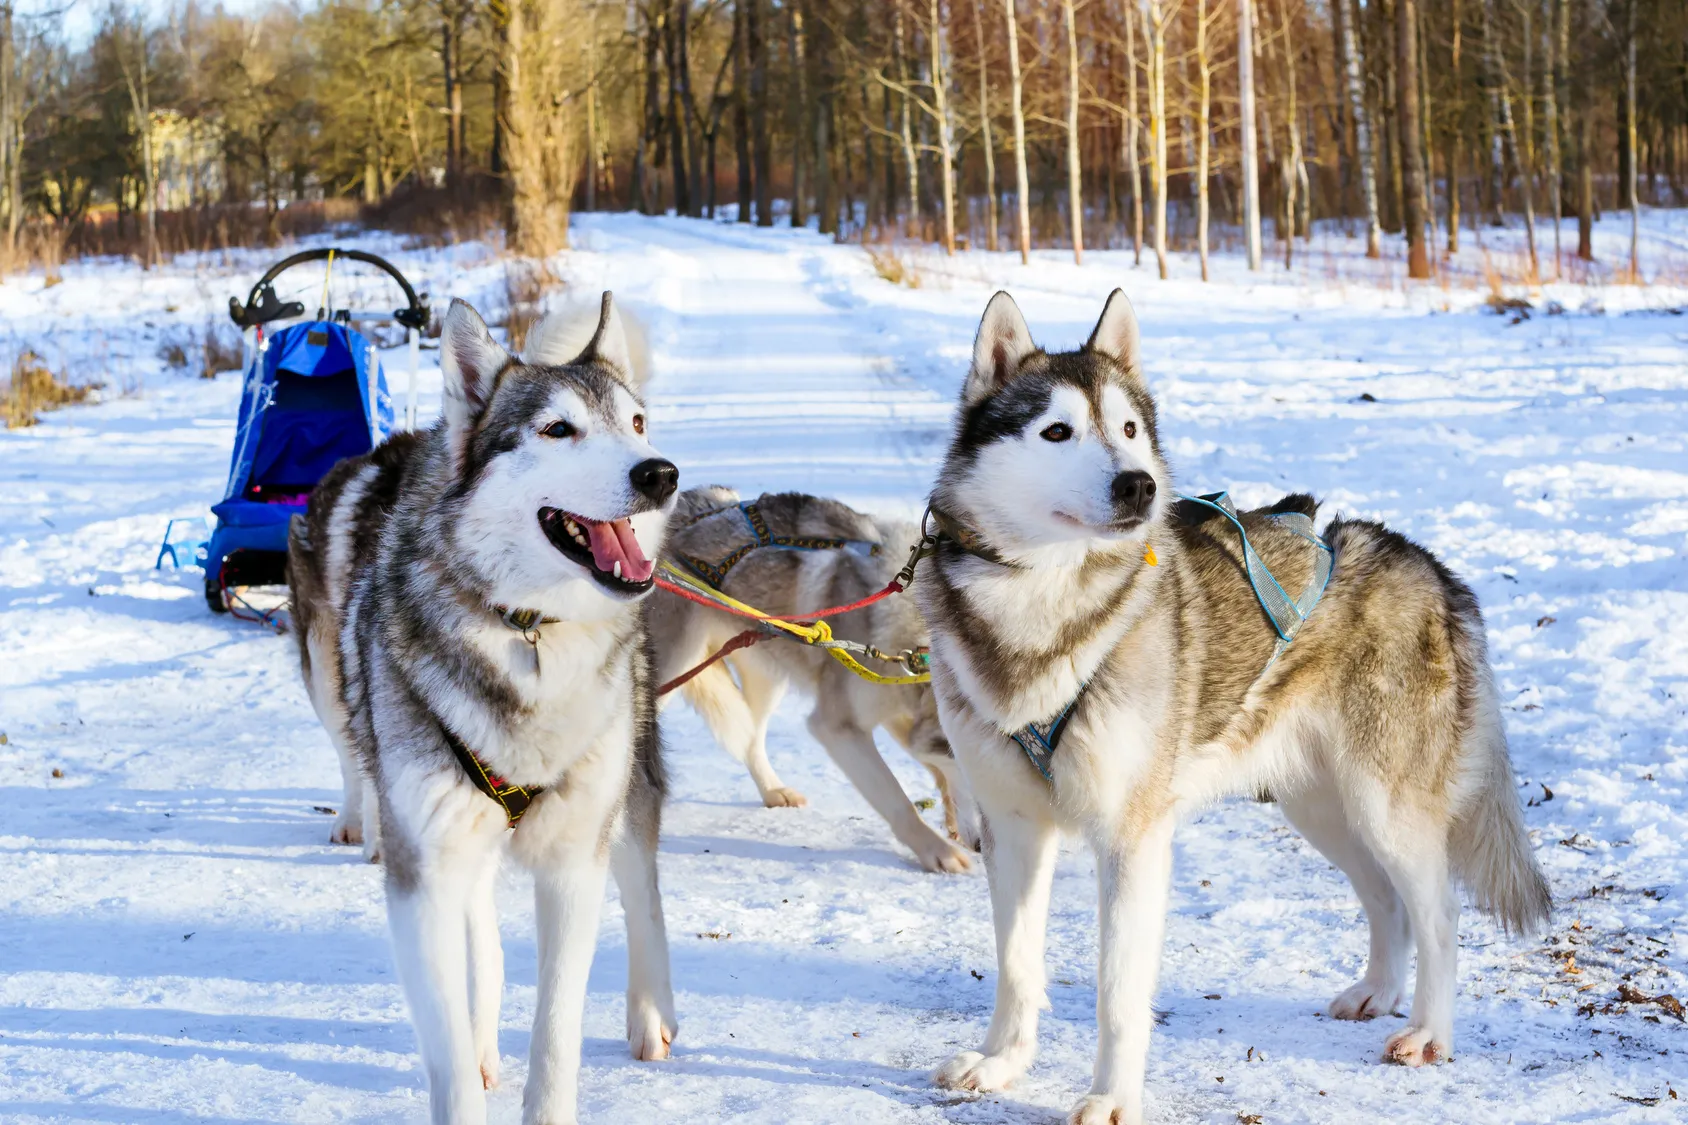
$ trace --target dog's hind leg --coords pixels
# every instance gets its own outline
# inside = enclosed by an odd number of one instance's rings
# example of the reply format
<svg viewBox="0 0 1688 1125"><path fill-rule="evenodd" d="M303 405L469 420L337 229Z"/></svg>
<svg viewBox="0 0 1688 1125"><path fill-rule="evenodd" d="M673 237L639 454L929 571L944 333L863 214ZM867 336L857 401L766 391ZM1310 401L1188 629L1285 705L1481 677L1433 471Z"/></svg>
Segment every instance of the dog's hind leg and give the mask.
<svg viewBox="0 0 1688 1125"><path fill-rule="evenodd" d="M651 1061L666 1059L677 1028L671 982L669 951L658 883L656 825L639 823L630 816L611 854L611 866L625 915L628 947L627 1036L633 1058Z"/></svg>
<svg viewBox="0 0 1688 1125"><path fill-rule="evenodd" d="M1385 1060L1415 1066L1451 1059L1453 1038L1453 1012L1457 983L1458 903L1451 877L1445 825L1408 808L1395 807L1365 826L1365 837L1404 903L1417 949L1415 988L1408 1027L1387 1040L1384 1055Z"/></svg>
<svg viewBox="0 0 1688 1125"><path fill-rule="evenodd" d="M718 663L697 676L682 689L686 699L704 719L719 744L736 760L748 769L766 807L801 807L808 802L801 793L784 785L767 760L765 747L767 719L778 699L778 693L772 694L772 702L765 696L759 696L765 707L759 714L736 684L724 664Z"/></svg>
<svg viewBox="0 0 1688 1125"><path fill-rule="evenodd" d="M921 818L876 747L872 735L836 713L824 693L807 723L810 731L861 794L889 825L896 837L914 852L921 865L929 871L957 873L970 868L969 854L933 830Z"/></svg>
<svg viewBox="0 0 1688 1125"><path fill-rule="evenodd" d="M1406 908L1382 866L1349 823L1342 799L1329 775L1321 769L1314 774L1312 785L1278 793L1278 802L1286 817L1308 842L1346 874L1364 910L1370 928L1370 950L1365 976L1333 999L1328 1012L1336 1019L1367 1020L1392 1012L1403 998L1412 940Z"/></svg>
<svg viewBox="0 0 1688 1125"><path fill-rule="evenodd" d="M982 1091L1003 1089L1023 1074L1035 1056L1039 1009L1046 1003L1045 934L1058 839L1054 825L1011 814L991 819L987 813L983 821L984 859L992 904L998 967L995 1008L982 1050L960 1052L941 1066L933 1077L939 1086Z"/></svg>
<svg viewBox="0 0 1688 1125"><path fill-rule="evenodd" d="M484 1087L490 1090L498 1085L500 1066L498 1043L499 1010L504 980L504 964L494 899L498 869L498 853L495 849L470 891L467 937L469 949L471 1024L474 1046Z"/></svg>
<svg viewBox="0 0 1688 1125"><path fill-rule="evenodd" d="M1097 989L1098 1050L1091 1093L1079 1101L1069 1116L1069 1125L1140 1125L1147 1054L1153 1019L1151 1005L1161 958L1172 862L1173 817L1167 815L1132 840L1109 838L1097 841L1100 930L1100 952Z"/></svg>

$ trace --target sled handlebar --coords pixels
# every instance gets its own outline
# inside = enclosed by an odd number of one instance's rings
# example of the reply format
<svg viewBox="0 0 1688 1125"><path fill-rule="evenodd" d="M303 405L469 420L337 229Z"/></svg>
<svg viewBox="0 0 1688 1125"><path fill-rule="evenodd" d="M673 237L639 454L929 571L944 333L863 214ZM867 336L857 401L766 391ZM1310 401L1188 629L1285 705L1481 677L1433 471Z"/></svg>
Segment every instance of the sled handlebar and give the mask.
<svg viewBox="0 0 1688 1125"><path fill-rule="evenodd" d="M430 310L418 297L412 286L396 268L379 256L358 249L320 248L297 253L272 266L254 286L243 306L238 298L230 297L230 317L240 329L259 326L270 322L305 315L304 303L296 301L282 303L275 294L272 282L286 270L307 262L343 258L373 265L388 274L402 290L408 302L407 307L396 310L391 317L403 326L420 331L427 326Z"/></svg>

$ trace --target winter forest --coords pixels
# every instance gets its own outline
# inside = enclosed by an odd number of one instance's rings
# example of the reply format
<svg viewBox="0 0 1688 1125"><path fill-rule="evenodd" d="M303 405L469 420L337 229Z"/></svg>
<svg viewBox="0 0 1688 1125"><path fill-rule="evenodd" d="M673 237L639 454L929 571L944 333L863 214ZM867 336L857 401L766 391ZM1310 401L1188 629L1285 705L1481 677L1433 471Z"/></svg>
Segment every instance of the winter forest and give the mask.
<svg viewBox="0 0 1688 1125"><path fill-rule="evenodd" d="M1688 6L1677 0L474 0L340 0L233 11L188 0L160 10L113 4L97 12L92 37L73 42L55 13L0 8L0 149L4 251L14 262L118 251L149 260L164 251L267 242L354 214L397 229L468 235L502 224L516 250L539 255L565 245L570 210L631 209L772 224L778 210L846 240L918 239L953 250L1128 247L1165 267L1166 251L1229 246L1288 262L1319 219L1338 219L1376 255L1383 239L1403 240L1410 277L1428 277L1437 255L1510 216L1523 220L1533 276L1554 277L1593 255L1591 224L1603 212L1680 204L1688 168ZM1576 242L1560 237L1557 216L1577 218Z"/></svg>

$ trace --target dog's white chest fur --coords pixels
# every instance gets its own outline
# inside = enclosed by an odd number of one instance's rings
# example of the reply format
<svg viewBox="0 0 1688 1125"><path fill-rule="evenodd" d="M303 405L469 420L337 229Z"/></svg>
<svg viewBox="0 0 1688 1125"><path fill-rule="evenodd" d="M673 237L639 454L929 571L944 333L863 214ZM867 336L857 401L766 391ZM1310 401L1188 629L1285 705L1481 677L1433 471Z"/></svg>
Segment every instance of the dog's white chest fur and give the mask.
<svg viewBox="0 0 1688 1125"><path fill-rule="evenodd" d="M474 746L477 753L512 779L541 785L557 779L614 726L625 726L628 713L626 697L631 688L629 660L625 648L626 630L612 622L561 622L542 625L535 644L500 623L479 624L466 639L497 666L522 703L522 719L513 725L488 729L485 739Z"/></svg>

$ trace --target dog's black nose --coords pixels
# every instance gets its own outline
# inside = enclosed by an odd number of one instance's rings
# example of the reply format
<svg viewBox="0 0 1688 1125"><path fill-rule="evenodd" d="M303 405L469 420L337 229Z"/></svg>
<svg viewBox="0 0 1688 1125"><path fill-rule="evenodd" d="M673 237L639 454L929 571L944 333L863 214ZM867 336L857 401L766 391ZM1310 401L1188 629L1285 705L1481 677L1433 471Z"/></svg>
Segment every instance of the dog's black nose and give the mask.
<svg viewBox="0 0 1688 1125"><path fill-rule="evenodd" d="M1113 481L1111 491L1114 505L1121 516L1141 516L1146 514L1156 495L1156 483L1148 472L1139 469L1119 473Z"/></svg>
<svg viewBox="0 0 1688 1125"><path fill-rule="evenodd" d="M636 464L629 472L630 482L636 491L659 504L665 502L677 489L679 475L677 467L667 460L652 458Z"/></svg>

